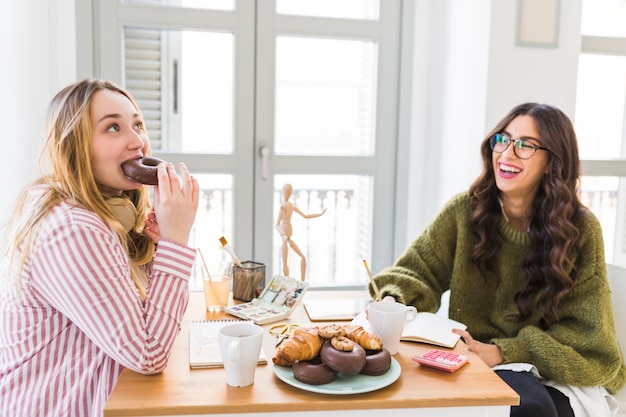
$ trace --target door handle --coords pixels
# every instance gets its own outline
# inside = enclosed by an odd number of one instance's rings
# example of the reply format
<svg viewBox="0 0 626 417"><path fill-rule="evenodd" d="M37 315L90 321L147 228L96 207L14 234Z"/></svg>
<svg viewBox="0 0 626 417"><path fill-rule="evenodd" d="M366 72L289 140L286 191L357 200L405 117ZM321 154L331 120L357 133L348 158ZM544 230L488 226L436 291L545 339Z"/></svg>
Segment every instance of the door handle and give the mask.
<svg viewBox="0 0 626 417"><path fill-rule="evenodd" d="M269 155L270 151L268 146L264 145L260 147L260 151L262 167L262 180L266 180L268 177L268 171Z"/></svg>

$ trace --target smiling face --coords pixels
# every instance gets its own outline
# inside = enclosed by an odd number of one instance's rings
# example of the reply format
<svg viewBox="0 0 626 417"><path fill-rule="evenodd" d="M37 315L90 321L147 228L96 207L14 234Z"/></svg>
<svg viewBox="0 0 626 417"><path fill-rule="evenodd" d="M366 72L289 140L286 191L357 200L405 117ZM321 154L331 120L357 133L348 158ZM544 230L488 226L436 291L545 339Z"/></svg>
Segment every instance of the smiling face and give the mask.
<svg viewBox="0 0 626 417"><path fill-rule="evenodd" d="M143 119L131 101L121 93L103 88L94 94L91 106L91 119L93 127L92 146L92 167L95 180L98 185L115 193L125 190L137 189L141 185L126 178L121 169L121 164L125 161L143 156L149 148L149 140L143 129Z"/></svg>
<svg viewBox="0 0 626 417"><path fill-rule="evenodd" d="M516 156L513 149L515 145L511 143L503 153L492 152L492 161L496 184L501 193L503 198L523 199L527 201L532 201L547 170L549 155L547 150L537 150L530 159L521 159ZM513 139L525 138L525 142L532 143L538 146L542 146L533 117L526 115L519 115L508 124L502 132Z"/></svg>

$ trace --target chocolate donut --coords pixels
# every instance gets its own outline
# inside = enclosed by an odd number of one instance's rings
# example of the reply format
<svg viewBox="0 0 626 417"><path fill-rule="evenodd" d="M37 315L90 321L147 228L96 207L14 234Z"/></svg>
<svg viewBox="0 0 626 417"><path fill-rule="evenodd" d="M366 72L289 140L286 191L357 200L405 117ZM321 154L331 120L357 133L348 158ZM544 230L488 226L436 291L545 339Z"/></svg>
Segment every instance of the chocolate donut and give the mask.
<svg viewBox="0 0 626 417"><path fill-rule="evenodd" d="M355 342L352 351L341 351L332 346L331 341L328 340L324 342L320 351L320 355L322 362L332 369L345 375L355 375L359 373L365 364L366 358L365 350Z"/></svg>
<svg viewBox="0 0 626 417"><path fill-rule="evenodd" d="M388 350L384 348L376 351L372 350L366 350L366 359L364 367L361 369L360 373L365 375L376 376L385 374L389 370L391 366L391 356Z"/></svg>
<svg viewBox="0 0 626 417"><path fill-rule="evenodd" d="M157 172L157 167L160 163L164 163L166 162L158 158L147 156L136 159L125 161L121 166L123 172L126 177L135 182L150 185L158 185Z"/></svg>
<svg viewBox="0 0 626 417"><path fill-rule="evenodd" d="M292 366L295 379L304 383L312 385L320 385L332 382L337 376L337 371L334 371L322 362L320 356L308 361L300 361L293 364Z"/></svg>

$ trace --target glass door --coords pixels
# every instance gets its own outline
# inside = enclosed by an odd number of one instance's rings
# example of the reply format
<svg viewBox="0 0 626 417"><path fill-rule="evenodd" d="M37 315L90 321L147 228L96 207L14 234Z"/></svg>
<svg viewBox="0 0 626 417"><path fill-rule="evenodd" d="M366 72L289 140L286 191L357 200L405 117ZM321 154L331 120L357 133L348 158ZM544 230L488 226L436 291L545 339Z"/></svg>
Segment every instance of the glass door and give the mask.
<svg viewBox="0 0 626 417"><path fill-rule="evenodd" d="M337 287L358 285L362 287L367 280L363 259L377 266L391 263L392 216L394 193L397 81L399 54L400 1L355 0L343 2L329 1L299 1L278 0L260 2L257 14L257 44L256 149L261 161L255 172L255 189L258 194L255 216L255 249L260 258L271 259L273 272L301 278L304 257L306 279L313 286ZM309 219L294 212L291 218L292 235L289 243L276 229L285 183L293 188L290 201L306 215L325 213ZM272 205L260 204L265 198Z"/></svg>
<svg viewBox="0 0 626 417"><path fill-rule="evenodd" d="M98 23L96 76L119 82L137 98L146 120L154 154L171 162L184 161L201 182L202 198L191 244L201 248L207 262L216 263L226 256L217 239L224 235L242 259L266 263L268 275L287 273L300 278L303 257L306 261L306 278L312 286L364 286L367 280L362 261L366 258L374 268L392 263L392 246L397 98L397 76L399 64L400 0L303 1L271 0L134 0L93 2ZM289 202L297 208L290 222L293 232L286 265L282 254L283 239L275 227L285 183L293 187ZM198 273L191 285L198 288L201 284ZM305 217L323 212L318 218Z"/></svg>

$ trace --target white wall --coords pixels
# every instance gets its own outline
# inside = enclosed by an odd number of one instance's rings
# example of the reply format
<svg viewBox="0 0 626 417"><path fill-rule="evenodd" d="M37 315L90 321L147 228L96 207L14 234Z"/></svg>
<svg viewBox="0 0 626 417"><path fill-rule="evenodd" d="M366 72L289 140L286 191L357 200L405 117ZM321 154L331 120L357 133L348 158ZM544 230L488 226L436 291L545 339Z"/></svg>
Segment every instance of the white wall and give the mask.
<svg viewBox="0 0 626 417"><path fill-rule="evenodd" d="M413 79L411 99L411 116L405 121L408 125L401 133L407 134L408 148L399 154L401 159L398 165L398 217L394 252L397 257L410 242L420 234L424 227L438 212L443 204L454 195L467 189L479 174L481 167L479 145L486 133L514 106L526 101L537 101L556 105L573 118L575 102L577 68L580 40L580 24L581 0L560 1L559 42L557 48L526 47L516 46L518 0L415 0L415 23L411 61Z"/></svg>
<svg viewBox="0 0 626 417"><path fill-rule="evenodd" d="M64 85L74 80L76 63L74 33L73 0L3 1L0 17L0 54L3 58L3 63L0 67L0 77L3 81L3 98L0 102L0 125L3 129L0 138L0 174L3 186L3 194L0 200L0 226L5 224L12 210L15 198L24 185L36 178L39 172L37 159L44 137L43 128L46 108L53 94Z"/></svg>
<svg viewBox="0 0 626 417"><path fill-rule="evenodd" d="M401 115L401 122L409 125L401 133L400 143L409 142L408 149L401 149L399 153L398 174L398 201L396 237L394 251L397 256L421 231L450 196L467 188L480 169L479 151L476 144L482 137L484 129L489 33L490 0L415 0L413 49L403 54L403 59L411 61L411 97L408 101L411 108L409 115ZM408 83L405 75L402 82Z"/></svg>
<svg viewBox="0 0 626 417"><path fill-rule="evenodd" d="M580 28L582 0L560 1L559 38L558 48L516 47L514 43L516 38L516 28L517 0L492 1L491 35L489 49L489 82L487 88L486 124L492 127L506 112L519 103L529 101L543 102L557 106L572 118L574 117L578 63L581 39Z"/></svg>

